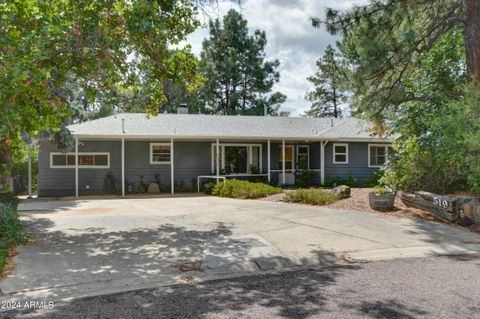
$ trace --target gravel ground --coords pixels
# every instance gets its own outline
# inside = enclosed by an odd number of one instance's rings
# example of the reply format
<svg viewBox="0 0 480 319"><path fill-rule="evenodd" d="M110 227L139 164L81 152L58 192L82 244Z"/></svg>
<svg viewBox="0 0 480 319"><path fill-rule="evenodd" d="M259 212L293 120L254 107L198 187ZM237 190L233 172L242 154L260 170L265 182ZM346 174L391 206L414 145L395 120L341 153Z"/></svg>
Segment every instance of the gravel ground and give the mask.
<svg viewBox="0 0 480 319"><path fill-rule="evenodd" d="M417 219L432 220L430 221L444 222L444 221L425 211L419 209L407 207L397 196L395 203L395 209L391 212L379 212L370 208L368 200L368 193L374 190L371 188L351 188L351 195L349 198L343 199L327 205L323 206L328 208L355 211L369 212L381 216L393 216L402 218ZM263 200L278 201L282 201L284 193L279 194L275 194L262 199ZM285 190L286 193L293 190Z"/></svg>
<svg viewBox="0 0 480 319"><path fill-rule="evenodd" d="M478 273L480 265L480 255L467 257L444 257L424 259L415 259L354 265L335 266L312 270L304 270L182 285L105 296L80 299L68 304L59 304L49 311L0 313L0 318L181 318L273 318L277 317L290 318L478 318L480 311L480 277Z"/></svg>

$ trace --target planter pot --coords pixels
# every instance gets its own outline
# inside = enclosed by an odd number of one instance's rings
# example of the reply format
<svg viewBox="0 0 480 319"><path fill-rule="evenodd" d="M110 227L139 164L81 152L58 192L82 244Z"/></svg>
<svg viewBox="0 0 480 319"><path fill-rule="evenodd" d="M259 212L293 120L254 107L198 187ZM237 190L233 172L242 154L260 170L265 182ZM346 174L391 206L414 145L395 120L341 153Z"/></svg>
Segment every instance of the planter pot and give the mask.
<svg viewBox="0 0 480 319"><path fill-rule="evenodd" d="M396 196L395 192L387 192L383 194L377 194L374 192L370 192L369 195L369 204L372 209L383 212L392 211L394 207L395 196Z"/></svg>

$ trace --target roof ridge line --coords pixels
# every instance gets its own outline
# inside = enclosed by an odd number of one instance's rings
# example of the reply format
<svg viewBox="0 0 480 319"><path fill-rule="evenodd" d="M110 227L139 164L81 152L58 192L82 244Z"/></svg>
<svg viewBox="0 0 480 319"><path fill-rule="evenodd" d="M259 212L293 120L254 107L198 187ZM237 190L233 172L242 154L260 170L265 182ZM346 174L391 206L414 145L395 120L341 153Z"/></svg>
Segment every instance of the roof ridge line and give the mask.
<svg viewBox="0 0 480 319"><path fill-rule="evenodd" d="M331 127L322 132L322 134L325 134L332 130L340 127L351 121L351 120L355 118L352 117L345 120L345 121L336 126Z"/></svg>

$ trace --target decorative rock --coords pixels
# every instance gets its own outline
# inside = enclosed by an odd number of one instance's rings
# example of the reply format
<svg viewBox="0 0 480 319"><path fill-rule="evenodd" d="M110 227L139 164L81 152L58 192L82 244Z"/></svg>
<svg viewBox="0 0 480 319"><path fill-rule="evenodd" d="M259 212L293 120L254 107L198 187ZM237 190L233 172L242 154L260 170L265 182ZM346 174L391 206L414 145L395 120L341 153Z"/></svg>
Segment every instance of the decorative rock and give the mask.
<svg viewBox="0 0 480 319"><path fill-rule="evenodd" d="M159 185L156 183L153 182L148 185L148 193L158 193L160 192Z"/></svg>
<svg viewBox="0 0 480 319"><path fill-rule="evenodd" d="M350 197L350 187L345 185L340 185L330 190L330 193L338 196L343 199L343 198L347 198Z"/></svg>

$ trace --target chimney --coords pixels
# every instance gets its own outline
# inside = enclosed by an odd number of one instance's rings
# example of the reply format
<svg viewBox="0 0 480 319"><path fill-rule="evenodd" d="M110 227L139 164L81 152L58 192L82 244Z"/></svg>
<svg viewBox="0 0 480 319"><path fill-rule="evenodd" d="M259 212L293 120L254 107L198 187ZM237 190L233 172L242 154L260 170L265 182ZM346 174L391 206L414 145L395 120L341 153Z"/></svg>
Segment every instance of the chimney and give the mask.
<svg viewBox="0 0 480 319"><path fill-rule="evenodd" d="M122 133L125 134L126 133L125 124L125 119L123 118L121 119L122 123Z"/></svg>
<svg viewBox="0 0 480 319"><path fill-rule="evenodd" d="M177 114L188 114L188 109L187 104L180 104L177 108Z"/></svg>

